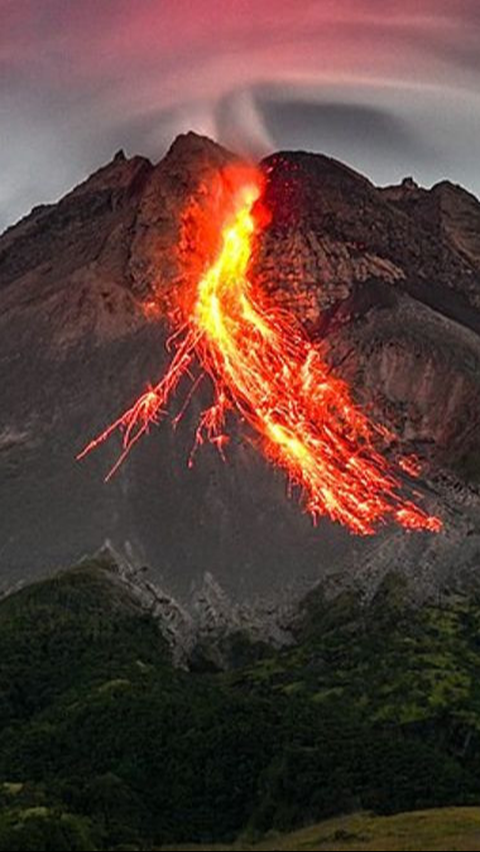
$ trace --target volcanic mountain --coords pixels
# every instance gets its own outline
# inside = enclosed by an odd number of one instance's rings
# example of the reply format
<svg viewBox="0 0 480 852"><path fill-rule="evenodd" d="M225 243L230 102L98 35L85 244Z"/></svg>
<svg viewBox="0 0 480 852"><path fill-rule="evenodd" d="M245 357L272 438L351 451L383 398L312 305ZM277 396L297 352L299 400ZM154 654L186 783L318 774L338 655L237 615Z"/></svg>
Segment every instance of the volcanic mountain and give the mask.
<svg viewBox="0 0 480 852"><path fill-rule="evenodd" d="M185 246L184 213L192 203L203 205L207 181L236 157L208 139L190 133L177 138L163 160L155 166L141 156L128 159L121 153L55 205L42 206L0 236L0 545L3 584L6 588L98 550L107 540L135 566L149 565L154 581L185 602L205 594L204 577L218 610L222 596L217 583L239 602L305 588L320 581L333 591L353 583L369 594L390 570L405 574L415 597L436 595L447 585L475 582L480 546L480 371L480 203L466 191L445 181L426 191L407 178L400 186L379 188L347 166L321 155L287 151L272 155L259 164L266 177L265 202L271 217L255 243L250 275L275 303L291 312L368 413L397 436L397 451L420 456L424 473L416 488L423 505L445 522L442 534L412 533L389 525L373 539L361 540L326 519L314 527L296 499L289 499L284 474L266 463L241 423L233 427L225 461L211 445L200 448L192 468L187 465L198 418L209 390L201 385L175 430L165 421L139 444L107 485L102 480L120 452L117 437L80 463L74 459L85 443L124 411L150 383L156 383L167 363L168 306L195 273L184 261L190 246ZM144 311L152 296L167 306L164 316Z"/></svg>

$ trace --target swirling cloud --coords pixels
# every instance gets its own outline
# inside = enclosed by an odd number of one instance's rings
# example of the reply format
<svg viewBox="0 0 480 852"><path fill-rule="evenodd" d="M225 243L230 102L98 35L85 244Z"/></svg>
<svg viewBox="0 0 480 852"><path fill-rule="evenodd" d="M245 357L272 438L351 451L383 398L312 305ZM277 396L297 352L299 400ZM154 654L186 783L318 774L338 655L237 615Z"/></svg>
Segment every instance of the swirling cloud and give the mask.
<svg viewBox="0 0 480 852"><path fill-rule="evenodd" d="M480 192L474 144L480 130L479 60L480 6L476 0L304 0L298 3L288 0L157 0L66 3L60 0L5 0L0 3L0 117L2 130L0 208L0 229L36 204L57 197L122 146L158 159L176 133L192 128L214 136L226 144L257 155L277 147L306 147L333 153L383 183L411 173L427 184L447 176Z"/></svg>

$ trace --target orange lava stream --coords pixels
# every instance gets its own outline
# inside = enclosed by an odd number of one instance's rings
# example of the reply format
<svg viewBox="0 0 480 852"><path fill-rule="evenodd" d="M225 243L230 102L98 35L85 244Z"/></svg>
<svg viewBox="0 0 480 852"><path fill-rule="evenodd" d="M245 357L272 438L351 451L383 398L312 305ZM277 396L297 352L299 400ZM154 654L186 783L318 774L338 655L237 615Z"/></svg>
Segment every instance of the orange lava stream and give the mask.
<svg viewBox="0 0 480 852"><path fill-rule="evenodd" d="M380 523L393 519L406 528L438 532L443 526L438 518L430 516L401 493L400 483L377 448L384 434L352 401L347 384L332 376L328 367L296 321L256 291L247 274L256 230L255 204L261 196L262 181L251 173L248 180L235 190L232 208L223 227L221 245L216 259L199 280L195 298L167 373L124 414L81 452L80 459L120 428L123 432L123 451L109 475L113 474L135 443L164 416L169 399L196 358L212 380L215 392L214 404L202 414L196 435L196 446L209 439L222 452L227 439L224 433L226 411L235 410L247 421L260 438L265 455L288 474L289 480L301 489L306 509L314 519L325 515L347 526L352 532L362 535L373 534ZM403 465L412 476L413 464Z"/></svg>

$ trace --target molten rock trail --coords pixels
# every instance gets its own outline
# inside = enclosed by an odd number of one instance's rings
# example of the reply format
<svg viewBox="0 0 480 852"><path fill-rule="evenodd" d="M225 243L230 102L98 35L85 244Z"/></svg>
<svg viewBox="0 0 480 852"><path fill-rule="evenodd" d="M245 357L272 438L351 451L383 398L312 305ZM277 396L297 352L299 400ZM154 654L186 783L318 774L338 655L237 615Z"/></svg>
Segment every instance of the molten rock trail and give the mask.
<svg viewBox="0 0 480 852"><path fill-rule="evenodd" d="M169 402L182 378L190 375L194 361L200 362L203 373L210 377L213 387L213 403L201 416L196 435L196 447L208 439L223 453L228 440L225 430L226 414L236 412L255 431L265 457L285 471L291 484L300 489L305 507L314 519L326 515L360 535L373 534L380 523L393 520L407 528L437 532L442 528L440 519L430 516L403 493L399 479L381 451L385 446L385 430L371 421L353 402L347 384L333 376L315 345L311 343L298 323L264 296L249 278L248 271L254 239L266 216L261 202L263 176L249 168L223 175L223 188L228 187L218 253L199 278L194 295L172 340L175 351L167 371L157 384L148 390L121 416L79 454L80 459L120 429L123 434L123 450L109 476L115 472L137 441L165 416Z"/></svg>

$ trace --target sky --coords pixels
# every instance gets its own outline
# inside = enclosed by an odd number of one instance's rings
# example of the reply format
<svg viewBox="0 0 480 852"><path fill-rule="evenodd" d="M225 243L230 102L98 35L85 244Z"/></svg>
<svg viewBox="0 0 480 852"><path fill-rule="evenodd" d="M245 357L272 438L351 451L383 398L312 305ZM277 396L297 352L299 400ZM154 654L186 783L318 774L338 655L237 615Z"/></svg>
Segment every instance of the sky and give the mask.
<svg viewBox="0 0 480 852"><path fill-rule="evenodd" d="M480 195L480 170L477 163L480 133L480 0L193 0L0 0L0 232L37 204L54 201L123 148L128 155L143 154L158 162L177 134L191 129L204 133L235 150L256 157L278 149L303 149L326 153L350 164L379 184L392 183L410 175L427 187L446 177Z"/></svg>

